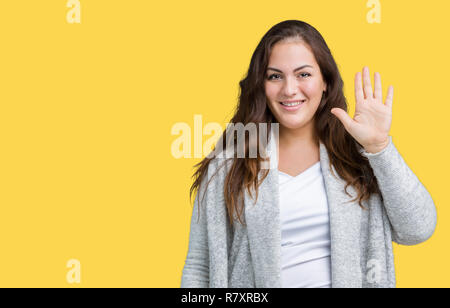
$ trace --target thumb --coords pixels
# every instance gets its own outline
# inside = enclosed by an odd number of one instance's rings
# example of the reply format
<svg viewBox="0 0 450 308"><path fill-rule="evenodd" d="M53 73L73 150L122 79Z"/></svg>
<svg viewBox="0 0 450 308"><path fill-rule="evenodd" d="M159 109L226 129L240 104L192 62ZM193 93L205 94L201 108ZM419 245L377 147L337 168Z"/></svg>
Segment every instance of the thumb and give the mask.
<svg viewBox="0 0 450 308"><path fill-rule="evenodd" d="M339 108L332 108L331 111L331 113L335 115L341 122L344 126L346 128L348 128L353 120L350 117L343 109Z"/></svg>

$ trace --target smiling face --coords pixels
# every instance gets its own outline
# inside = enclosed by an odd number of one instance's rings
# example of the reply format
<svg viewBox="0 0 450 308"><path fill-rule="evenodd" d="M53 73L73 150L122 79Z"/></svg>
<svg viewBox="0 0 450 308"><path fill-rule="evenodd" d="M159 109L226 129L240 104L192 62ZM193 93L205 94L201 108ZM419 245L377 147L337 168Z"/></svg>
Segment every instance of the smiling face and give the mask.
<svg viewBox="0 0 450 308"><path fill-rule="evenodd" d="M268 101L269 107L273 114L280 124L280 132L285 129L291 129L296 130L308 128L312 130L313 124L312 120L321 100L323 92L326 88L319 66L316 61L314 55L305 43L296 41L298 42L279 42L274 45L272 49L265 77L265 91ZM292 105L291 101L300 101L301 105ZM280 102L291 103L291 106L285 106Z"/></svg>

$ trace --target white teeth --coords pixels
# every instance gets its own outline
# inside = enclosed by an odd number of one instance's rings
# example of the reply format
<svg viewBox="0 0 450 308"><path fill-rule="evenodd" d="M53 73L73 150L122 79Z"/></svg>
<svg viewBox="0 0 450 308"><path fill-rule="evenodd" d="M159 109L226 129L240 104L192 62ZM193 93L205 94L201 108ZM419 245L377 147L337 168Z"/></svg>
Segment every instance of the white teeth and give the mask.
<svg viewBox="0 0 450 308"><path fill-rule="evenodd" d="M282 105L287 106L296 106L301 104L302 103L304 102L287 103L281 102Z"/></svg>

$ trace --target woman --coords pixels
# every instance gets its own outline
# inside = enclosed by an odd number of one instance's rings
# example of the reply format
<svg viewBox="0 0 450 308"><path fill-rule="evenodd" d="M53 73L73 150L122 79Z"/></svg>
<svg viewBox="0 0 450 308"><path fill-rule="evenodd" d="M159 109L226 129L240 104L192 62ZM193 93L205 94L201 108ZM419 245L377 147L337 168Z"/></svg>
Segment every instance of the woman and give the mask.
<svg viewBox="0 0 450 308"><path fill-rule="evenodd" d="M194 203L193 215L198 210L198 222L192 216L188 251L182 276L181 287L391 287L395 287L395 274L391 241L404 245L416 245L430 238L436 227L436 209L430 194L409 168L393 144L389 133L392 116L393 86L389 88L383 104L380 74L375 74L373 92L368 68L364 67L362 77L359 71L355 77L356 108L354 118L349 117L340 74L330 51L320 33L307 23L295 20L288 20L275 25L264 36L253 54L247 76L240 83L241 90L238 108L230 123L267 123L271 128L268 150L271 168L262 169L263 156L222 159L218 157L207 157L199 163L191 193L198 191ZM245 154L249 152L249 140L245 139ZM279 135L274 133L275 124L279 129Z"/></svg>

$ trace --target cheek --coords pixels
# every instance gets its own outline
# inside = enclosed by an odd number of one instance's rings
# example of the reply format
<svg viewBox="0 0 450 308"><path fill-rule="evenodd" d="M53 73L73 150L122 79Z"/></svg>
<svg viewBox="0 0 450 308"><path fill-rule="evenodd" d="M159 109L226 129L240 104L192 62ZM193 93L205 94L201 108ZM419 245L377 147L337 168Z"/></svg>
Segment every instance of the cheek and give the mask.
<svg viewBox="0 0 450 308"><path fill-rule="evenodd" d="M318 95L319 93L321 96L322 92L322 91L318 82L312 81L311 82L305 83L302 89L308 96L313 97Z"/></svg>
<svg viewBox="0 0 450 308"><path fill-rule="evenodd" d="M272 100L275 100L278 94L278 87L275 85L270 83L266 83L265 88L265 92L267 97Z"/></svg>

